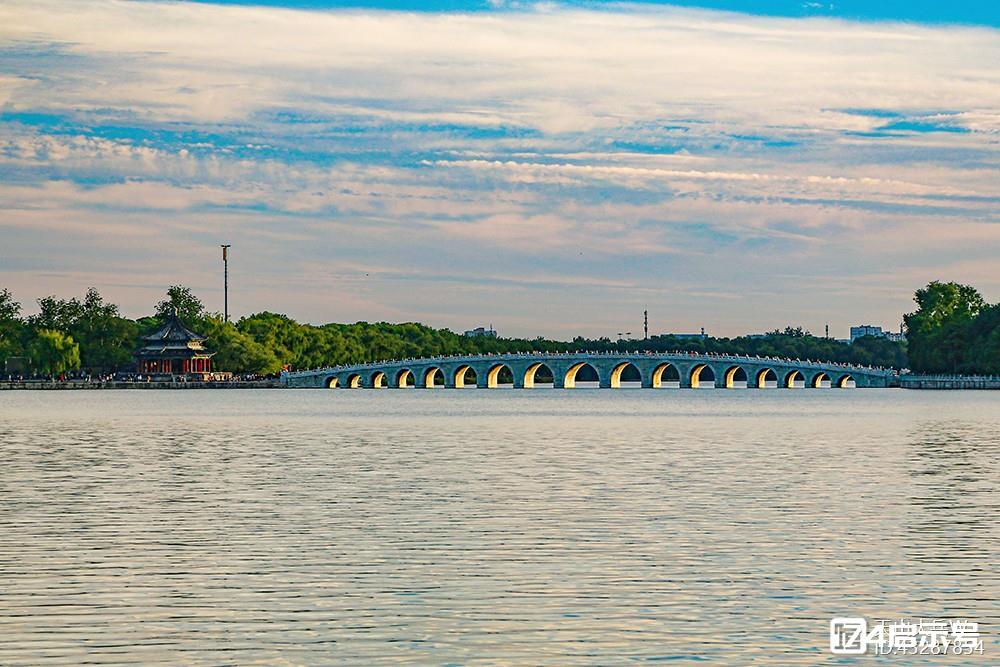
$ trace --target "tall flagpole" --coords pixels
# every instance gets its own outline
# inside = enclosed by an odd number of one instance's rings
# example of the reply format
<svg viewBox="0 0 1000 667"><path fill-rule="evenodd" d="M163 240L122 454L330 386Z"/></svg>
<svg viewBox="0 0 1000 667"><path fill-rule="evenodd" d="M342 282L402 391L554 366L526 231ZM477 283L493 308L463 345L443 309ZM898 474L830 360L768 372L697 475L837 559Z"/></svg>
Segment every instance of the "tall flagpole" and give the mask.
<svg viewBox="0 0 1000 667"><path fill-rule="evenodd" d="M220 244L223 251L224 273L224 314L225 322L229 323L228 304L228 250L231 246L231 244Z"/></svg>

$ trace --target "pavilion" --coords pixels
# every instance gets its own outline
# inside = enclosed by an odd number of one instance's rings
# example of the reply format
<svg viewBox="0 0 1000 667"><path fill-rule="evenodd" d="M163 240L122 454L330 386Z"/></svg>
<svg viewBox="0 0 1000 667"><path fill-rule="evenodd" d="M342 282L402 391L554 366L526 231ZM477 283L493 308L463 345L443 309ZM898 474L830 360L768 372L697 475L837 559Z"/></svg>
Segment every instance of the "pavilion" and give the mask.
<svg viewBox="0 0 1000 667"><path fill-rule="evenodd" d="M156 332L142 338L146 344L135 353L138 373L149 374L194 375L203 376L212 372L211 358L215 354L206 350L203 344L206 338L187 328L181 321L176 310Z"/></svg>

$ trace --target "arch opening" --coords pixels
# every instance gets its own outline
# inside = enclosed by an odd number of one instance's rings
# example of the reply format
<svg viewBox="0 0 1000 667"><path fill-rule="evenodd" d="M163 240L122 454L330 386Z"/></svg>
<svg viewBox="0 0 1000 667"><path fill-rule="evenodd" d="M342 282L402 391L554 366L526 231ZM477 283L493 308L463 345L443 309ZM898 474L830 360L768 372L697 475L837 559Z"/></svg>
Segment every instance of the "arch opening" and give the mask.
<svg viewBox="0 0 1000 667"><path fill-rule="evenodd" d="M564 378L563 386L568 389L577 388L578 383L583 384L585 383L587 387L595 387L599 386L599 375L594 367L585 362L580 362L573 365L568 369Z"/></svg>
<svg viewBox="0 0 1000 667"><path fill-rule="evenodd" d="M801 372L797 370L792 370L786 375L784 385L787 388L805 388L805 379Z"/></svg>
<svg viewBox="0 0 1000 667"><path fill-rule="evenodd" d="M652 375L652 388L680 388L680 374L677 367L669 363L661 363L654 371Z"/></svg>
<svg viewBox="0 0 1000 667"><path fill-rule="evenodd" d="M812 385L813 388L829 388L832 386L830 378L825 372L820 372L813 378Z"/></svg>
<svg viewBox="0 0 1000 667"><path fill-rule="evenodd" d="M510 368L505 364L495 364L489 371L487 375L487 388L512 387L514 382L514 375Z"/></svg>
<svg viewBox="0 0 1000 667"><path fill-rule="evenodd" d="M325 387L331 389L338 388L339 384L339 380L336 376L332 376L334 377L327 378L324 383Z"/></svg>
<svg viewBox="0 0 1000 667"><path fill-rule="evenodd" d="M454 386L457 388L476 388L478 381L478 377L475 370L470 365L464 365L456 369L454 377Z"/></svg>
<svg viewBox="0 0 1000 667"><path fill-rule="evenodd" d="M353 389L361 387L361 374L352 374L348 379L348 387Z"/></svg>
<svg viewBox="0 0 1000 667"><path fill-rule="evenodd" d="M610 380L611 388L640 388L642 380L640 370L631 362L622 362L615 367L612 371Z"/></svg>
<svg viewBox="0 0 1000 667"><path fill-rule="evenodd" d="M432 367L424 371L421 386L425 388L432 388L443 387L445 384L445 380L444 375L440 368L436 367Z"/></svg>
<svg viewBox="0 0 1000 667"><path fill-rule="evenodd" d="M757 377L757 387L761 389L773 389L777 387L778 378L776 372L769 368L765 368L758 372Z"/></svg>
<svg viewBox="0 0 1000 667"><path fill-rule="evenodd" d="M414 374L408 369L402 369L396 374L394 387L399 388L411 388L415 386Z"/></svg>
<svg viewBox="0 0 1000 667"><path fill-rule="evenodd" d="M551 369L544 363L539 362L533 364L528 367L525 373L523 387L528 388L544 387L549 388L554 387L554 375Z"/></svg>
<svg viewBox="0 0 1000 667"><path fill-rule="evenodd" d="M838 380L837 385L838 388L856 388L856 383L853 377L849 374L843 376Z"/></svg>
<svg viewBox="0 0 1000 667"><path fill-rule="evenodd" d="M745 370L739 366L733 366L726 371L725 378L725 385L727 389L746 389L748 385L748 376Z"/></svg>
<svg viewBox="0 0 1000 667"><path fill-rule="evenodd" d="M376 371L371 377L371 387L377 389L386 388L387 386L386 376L385 372L381 371Z"/></svg>
<svg viewBox="0 0 1000 667"><path fill-rule="evenodd" d="M705 364L699 364L691 371L691 388L698 389L714 388L716 380L715 374L712 368Z"/></svg>

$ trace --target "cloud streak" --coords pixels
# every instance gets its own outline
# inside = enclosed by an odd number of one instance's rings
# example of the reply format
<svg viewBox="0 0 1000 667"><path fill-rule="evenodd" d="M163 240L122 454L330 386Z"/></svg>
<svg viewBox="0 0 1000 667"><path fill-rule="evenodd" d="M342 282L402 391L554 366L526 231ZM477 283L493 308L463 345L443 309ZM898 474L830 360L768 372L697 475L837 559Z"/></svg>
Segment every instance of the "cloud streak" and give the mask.
<svg viewBox="0 0 1000 667"><path fill-rule="evenodd" d="M14 0L0 7L0 259L17 270L0 271L0 279L26 298L38 291L79 291L95 272L55 268L89 262L149 275L138 283L187 281L215 296L214 244L231 241L255 272L245 277L243 310L284 309L313 322L369 318L426 319L456 328L492 320L508 333L601 334L647 305L678 328L737 333L796 322L818 329L827 321L843 329L857 319L885 322L905 308L915 282L938 277L973 281L1000 299L1000 277L985 268L1000 246L998 156L1000 133L1000 32L987 28L769 18L715 12L620 5L605 10L550 6L461 14L345 10L314 11L157 2ZM127 291L109 269L101 282L136 315L156 298L151 287ZM59 231L71 239L72 263L53 253L45 271L45 248ZM384 266L409 280L353 280ZM857 276L853 295L842 290L844 274ZM425 296L428 280L442 303L434 306ZM698 294L743 294L745 298L698 298ZM123 255L121 239L133 239L136 249ZM534 287L523 276L545 275ZM866 275L880 287L865 291Z"/></svg>

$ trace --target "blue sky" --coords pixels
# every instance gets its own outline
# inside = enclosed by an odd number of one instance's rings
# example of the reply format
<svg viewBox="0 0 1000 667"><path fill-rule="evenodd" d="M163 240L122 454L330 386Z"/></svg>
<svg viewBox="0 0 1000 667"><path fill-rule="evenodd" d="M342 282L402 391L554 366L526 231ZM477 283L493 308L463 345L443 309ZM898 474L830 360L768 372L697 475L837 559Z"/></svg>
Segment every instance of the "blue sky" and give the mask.
<svg viewBox="0 0 1000 667"><path fill-rule="evenodd" d="M633 4L663 5L707 9L767 16L788 17L832 17L853 20L883 20L934 23L958 23L1000 26L1000 4L989 0L961 0L954 2L943 2L939 0L678 0L671 2L659 2L655 0L639 0ZM215 0L214 4L249 5L319 9L342 8L370 8L409 11L451 12L456 11L494 11L499 8L522 7L533 3L492 2L472 0L362 0L344 1L322 0L259 0L252 2L237 0ZM620 6L627 3L615 2L575 2L570 4L581 7Z"/></svg>
<svg viewBox="0 0 1000 667"><path fill-rule="evenodd" d="M50 292L67 296L95 285L134 316L146 313L170 283L189 283L212 308L222 308L217 243L233 243L231 309L239 314L271 308L307 321L416 320L457 329L491 322L507 335L604 335L638 329L648 308L653 331L753 332L792 324L841 335L860 322L895 326L915 288L935 278L977 283L991 300L1000 300L998 148L1000 137L1000 38L995 7L982 3L836 3L832 9L799 3L721 2L705 8L634 4L378 4L295 3L294 8L226 3L11 1L0 5L0 279L24 302Z"/></svg>

